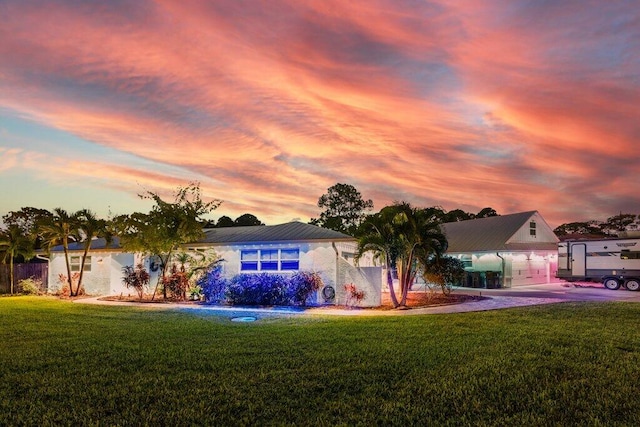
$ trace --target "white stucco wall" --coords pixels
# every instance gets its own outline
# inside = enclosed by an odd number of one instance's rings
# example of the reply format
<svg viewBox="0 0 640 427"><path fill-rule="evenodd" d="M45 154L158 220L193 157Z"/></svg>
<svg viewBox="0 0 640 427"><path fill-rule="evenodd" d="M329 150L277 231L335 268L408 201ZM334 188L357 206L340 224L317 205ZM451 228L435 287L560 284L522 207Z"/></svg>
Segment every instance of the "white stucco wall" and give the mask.
<svg viewBox="0 0 640 427"><path fill-rule="evenodd" d="M365 271L354 266L353 255L355 251L355 244L343 243L336 244L335 248L330 242L321 242L317 243L247 244L214 247L215 251L224 261L222 265L223 273L228 279L240 273L240 255L242 250L257 249L299 249L300 253L299 262L299 271L317 272L322 279L324 286L330 286L334 288L336 296L332 303L343 305L346 300L344 285L348 283L355 283L358 289L365 291L365 298L359 305L363 307L376 306L381 305L381 268L376 267L376 272ZM322 288L316 295L316 302L321 303L327 302L322 295ZM288 274L288 272L272 272L280 274Z"/></svg>
<svg viewBox="0 0 640 427"><path fill-rule="evenodd" d="M105 295L110 294L114 278L112 252L92 252L88 254L91 258L91 270L83 273L82 285L87 295ZM48 288L50 292L54 293L58 291L62 288L62 284L59 279L60 274L67 276L65 257L63 253L53 253L50 258ZM80 256L83 254L74 252L69 256ZM117 277L119 278L123 275L119 273Z"/></svg>
<svg viewBox="0 0 640 427"><path fill-rule="evenodd" d="M358 289L365 291L365 298L359 305L363 307L379 306L381 302L381 267L359 267L363 265L372 264L370 258L365 258L365 263L361 262L358 267L354 266L355 244L339 243L334 246L331 242L299 243L267 243L217 246L211 247L222 260L222 272L228 279L240 273L240 258L242 250L253 249L299 249L299 271L317 272L322 279L324 286L330 286L334 288L337 297L330 303L344 304L345 300L344 284L354 283ZM126 288L122 281L122 268L129 265L133 266L142 261L151 276L149 292L155 287L160 271L152 272L151 267L151 259L142 255L112 251L113 252L91 252L91 272L84 272L83 287L88 295L135 295L135 290ZM66 277L66 268L63 253L54 253L50 262L49 289L54 292L62 287L58 280L58 274L63 273ZM315 299L318 304L326 302L320 288ZM273 271L279 274L293 274L293 271Z"/></svg>

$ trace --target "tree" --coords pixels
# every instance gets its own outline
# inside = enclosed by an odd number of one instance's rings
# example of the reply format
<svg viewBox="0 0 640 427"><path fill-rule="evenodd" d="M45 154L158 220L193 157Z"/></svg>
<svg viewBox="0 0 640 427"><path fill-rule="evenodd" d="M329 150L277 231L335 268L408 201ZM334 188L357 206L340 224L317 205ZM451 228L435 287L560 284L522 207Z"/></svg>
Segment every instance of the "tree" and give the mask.
<svg viewBox="0 0 640 427"><path fill-rule="evenodd" d="M398 307L399 303L395 291L393 282L392 269L395 268L399 252L395 235L395 231L393 225L393 219L394 213L393 209L385 208L378 213L367 217L360 227L357 251L355 255L356 263L367 252L371 252L376 260L380 261L386 273L387 284L390 294L390 298L394 307Z"/></svg>
<svg viewBox="0 0 640 427"><path fill-rule="evenodd" d="M452 286L460 283L465 276L465 271L463 262L457 258L446 256L429 256L426 260L422 260L424 268L424 273L423 275L425 282L431 282L441 287L443 294L448 294Z"/></svg>
<svg viewBox="0 0 640 427"><path fill-rule="evenodd" d="M602 225L602 229L608 234L612 234L617 235L618 233L626 230L627 226L634 223L636 219L636 214L626 214L620 213L620 214L607 218L606 222Z"/></svg>
<svg viewBox="0 0 640 427"><path fill-rule="evenodd" d="M412 207L409 203L404 202L393 206L397 212L393 220L395 232L399 243L398 248L400 249L397 267L402 298L399 306L406 306L408 292L414 282L422 262L432 254L439 256L447 249L447 240L440 228L440 223L432 220L427 210Z"/></svg>
<svg viewBox="0 0 640 427"><path fill-rule="evenodd" d="M35 254L35 240L33 234L26 234L17 224L11 224L5 229L0 231L0 249L3 253L2 262L6 264L8 260L10 267L10 293L14 294L14 261L18 256L22 256L26 260L32 259Z"/></svg>
<svg viewBox="0 0 640 427"><path fill-rule="evenodd" d="M53 214L47 210L33 207L24 207L17 211L11 211L2 217L3 222L7 227L14 225L20 228L24 236L32 236L34 240L34 248L38 249L42 248L42 239L38 234L38 224L42 223L51 218Z"/></svg>
<svg viewBox="0 0 640 427"><path fill-rule="evenodd" d="M442 214L442 222L445 223L462 221L472 219L474 218L474 215L466 212L460 209L456 209L445 213L444 211Z"/></svg>
<svg viewBox="0 0 640 427"><path fill-rule="evenodd" d="M356 258L360 259L366 251L373 251L375 258L383 259L387 270L387 280L389 287L391 300L394 307L406 307L406 303L408 292L423 262L432 254L438 256L446 251L447 241L439 226L439 222L434 220L434 213L432 209L417 209L404 201L384 208L376 215L371 216L366 219L358 243ZM398 301L394 290L390 269L396 267L400 289L400 301Z"/></svg>
<svg viewBox="0 0 640 427"><path fill-rule="evenodd" d="M561 225L557 227L553 230L556 235L560 237L570 235L580 235L594 237L603 237L607 235L601 228L601 223L597 221L588 221L586 222L578 222L566 223Z"/></svg>
<svg viewBox="0 0 640 427"><path fill-rule="evenodd" d="M216 227L232 227L236 225L234 221L230 217L222 215L218 220Z"/></svg>
<svg viewBox="0 0 640 427"><path fill-rule="evenodd" d="M87 209L83 209L75 213L76 225L81 242L83 252L81 258L79 277L75 292L71 288L71 295L78 295L82 285L84 267L87 256L91 249L91 245L94 238L104 238L107 247L111 241L112 237L110 226L107 221L103 219L98 219L93 212Z"/></svg>
<svg viewBox="0 0 640 427"><path fill-rule="evenodd" d="M338 183L328 189L327 193L322 195L318 200L317 206L325 209L320 215L320 217L311 219L310 223L319 226L352 235L356 234L359 226L366 216L366 212L373 208L373 200L363 200L361 193L352 185Z"/></svg>
<svg viewBox="0 0 640 427"><path fill-rule="evenodd" d="M121 216L114 219L122 247L126 250L157 256L160 260L161 275L152 296L154 300L158 286L164 279L173 254L184 244L195 242L202 238L204 234L202 227L203 221L201 217L213 211L222 203L217 199L207 202L203 201L198 183L191 183L185 187L178 188L175 194L173 202L164 201L158 194L150 191L140 195L141 198L153 200L155 204L149 213L135 213L128 216ZM164 295L166 297L166 289Z"/></svg>
<svg viewBox="0 0 640 427"><path fill-rule="evenodd" d="M69 255L69 241L78 241L80 238L78 227L78 219L76 214L71 215L62 208L55 208L51 217L44 219L38 226L39 233L43 239L43 243L49 252L55 246L62 245L64 253L67 273L67 279L69 286L71 296L76 296L73 289L71 269Z"/></svg>
<svg viewBox="0 0 640 427"><path fill-rule="evenodd" d="M485 218L490 217L499 216L498 214L493 208L489 207L485 207L474 216L474 218Z"/></svg>
<svg viewBox="0 0 640 427"><path fill-rule="evenodd" d="M236 218L234 222L234 226L257 226L266 225L260 221L257 217L249 213L246 213Z"/></svg>

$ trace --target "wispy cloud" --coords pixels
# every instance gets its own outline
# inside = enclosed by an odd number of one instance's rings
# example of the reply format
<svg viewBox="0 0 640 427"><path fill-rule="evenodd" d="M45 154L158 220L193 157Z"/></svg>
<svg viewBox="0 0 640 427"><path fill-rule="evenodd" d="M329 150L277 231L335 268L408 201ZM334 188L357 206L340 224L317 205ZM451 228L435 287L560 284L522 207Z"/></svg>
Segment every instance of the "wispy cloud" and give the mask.
<svg viewBox="0 0 640 427"><path fill-rule="evenodd" d="M474 210L490 205L502 213L537 208L553 223L611 215L621 210L640 211L640 205L637 145L640 129L636 111L640 98L640 13L631 2L592 3L576 2L408 2L184 1L93 2L3 2L0 7L4 19L0 34L0 109L148 162L144 166L118 163L109 158L90 158L92 171L101 184L129 193L135 181L159 188L176 187L189 175L201 181L207 194L226 200L222 208L234 213L252 212L271 222L317 215L316 200L332 183L351 182L380 207L394 200ZM86 176L86 163L65 157L59 162L42 162L40 178ZM26 162L16 161L15 144L0 142L1 172L32 169Z"/></svg>

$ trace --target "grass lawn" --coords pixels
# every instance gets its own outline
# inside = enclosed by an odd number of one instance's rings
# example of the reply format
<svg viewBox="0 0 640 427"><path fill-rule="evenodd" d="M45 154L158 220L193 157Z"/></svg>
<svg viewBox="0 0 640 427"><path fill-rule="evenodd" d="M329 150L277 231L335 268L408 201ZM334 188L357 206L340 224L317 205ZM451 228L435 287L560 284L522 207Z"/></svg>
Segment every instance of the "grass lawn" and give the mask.
<svg viewBox="0 0 640 427"><path fill-rule="evenodd" d="M570 303L475 313L418 316L265 318L253 323L233 323L227 318L187 312L81 305L44 297L0 297L0 425L191 425L196 424L219 425L273 424L310 425L360 424L369 425L640 425L640 332L640 303Z"/></svg>

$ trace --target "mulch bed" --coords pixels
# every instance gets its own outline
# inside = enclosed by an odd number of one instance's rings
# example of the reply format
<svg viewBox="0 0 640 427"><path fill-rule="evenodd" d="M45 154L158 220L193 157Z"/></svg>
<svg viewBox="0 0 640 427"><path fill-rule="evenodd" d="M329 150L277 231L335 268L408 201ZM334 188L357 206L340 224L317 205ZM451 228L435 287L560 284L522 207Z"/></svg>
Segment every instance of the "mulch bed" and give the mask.
<svg viewBox="0 0 640 427"><path fill-rule="evenodd" d="M438 306L456 304L485 299L485 297L462 294L456 294L452 293L445 295L440 292L410 292L407 296L407 308L421 308ZM384 292L382 295L382 305L375 309L382 310L392 310L393 306L388 292Z"/></svg>
<svg viewBox="0 0 640 427"><path fill-rule="evenodd" d="M411 309L456 304L484 299L484 297L462 294L453 294L445 295L440 292L410 292L407 297L407 308ZM106 296L98 299L103 301L128 302L159 304L168 304L172 303L191 304L200 304L203 302L197 301L178 301L174 299L164 299L161 295L157 295L153 301L150 295L146 295L141 301L137 296L130 295ZM382 292L382 303L380 307L370 308L365 308L368 310L394 310L388 292ZM330 309L343 308L351 308L342 306L331 305L323 307Z"/></svg>

